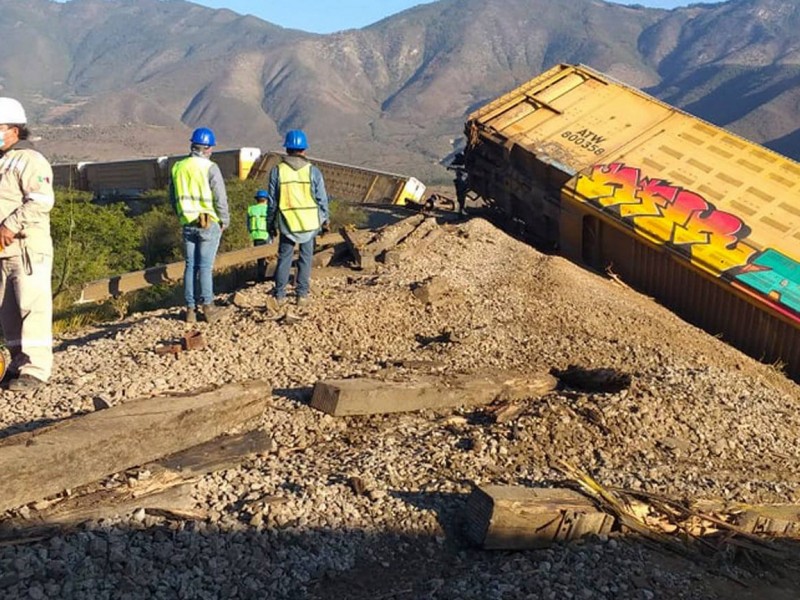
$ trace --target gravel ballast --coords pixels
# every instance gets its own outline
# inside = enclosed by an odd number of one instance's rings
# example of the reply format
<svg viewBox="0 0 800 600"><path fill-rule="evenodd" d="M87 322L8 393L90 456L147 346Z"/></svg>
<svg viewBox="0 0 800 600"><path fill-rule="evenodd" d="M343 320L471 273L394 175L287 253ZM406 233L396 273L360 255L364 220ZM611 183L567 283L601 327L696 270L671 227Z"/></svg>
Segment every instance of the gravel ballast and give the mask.
<svg viewBox="0 0 800 600"><path fill-rule="evenodd" d="M530 552L486 552L469 545L462 531L466 498L475 484L550 485L564 479L551 465L561 459L593 475L600 483L690 499L754 503L800 503L798 387L773 367L759 363L687 323L648 298L560 258L543 255L478 218L446 228L423 252L396 266L380 265L376 274L338 269L314 274L310 306L291 310L298 319L284 319L265 308L271 283L244 288L215 325L199 324L208 347L174 356L157 356L155 347L186 332L177 307L138 315L57 341L55 374L49 386L26 395L1 392L0 425L4 437L91 410L98 397L112 405L142 398L256 378L270 382L274 391L269 409L247 428L263 428L275 438L275 452L203 478L194 488L196 507L209 515L202 521L167 520L141 511L83 525L76 531L25 544L0 546L0 598L307 598L566 599L741 598L786 599L800 597L800 581L791 565L740 565L716 556L705 563L672 555L619 533ZM614 369L632 375L632 386L614 394L561 390L531 402L522 416L500 425L482 417L479 409L459 409L335 419L307 406L316 380L364 376L393 379L414 375L398 362L411 361L428 375L516 369L530 373L577 366ZM436 280L439 293L426 304L413 294L420 284ZM449 342L428 342L446 331ZM363 494L352 485L353 477L363 482Z"/></svg>

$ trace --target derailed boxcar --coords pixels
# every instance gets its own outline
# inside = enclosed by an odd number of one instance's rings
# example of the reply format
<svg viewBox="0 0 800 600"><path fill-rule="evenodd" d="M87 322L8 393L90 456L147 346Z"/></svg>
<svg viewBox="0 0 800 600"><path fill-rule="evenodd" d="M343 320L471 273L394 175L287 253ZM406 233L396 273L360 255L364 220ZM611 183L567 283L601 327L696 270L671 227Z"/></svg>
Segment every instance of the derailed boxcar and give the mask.
<svg viewBox="0 0 800 600"><path fill-rule="evenodd" d="M313 164L319 168L324 178L327 192L332 198L349 202L379 204L393 204L406 205L409 201L417 203L421 201L427 187L414 177L367 169L357 166L312 158ZM263 181L265 185L273 167L279 164L284 155L276 152L270 152L263 155L250 171L249 178Z"/></svg>
<svg viewBox="0 0 800 600"><path fill-rule="evenodd" d="M54 185L67 188L93 192L97 198L134 197L147 190L165 188L169 182L172 165L187 155L180 155L102 162L61 163L53 165ZM211 159L219 165L224 178L233 178L246 179L251 169L261 155L260 148L244 147L214 152Z"/></svg>
<svg viewBox="0 0 800 600"><path fill-rule="evenodd" d="M788 375L800 379L800 164L701 120L584 66L559 65L471 114L466 125L467 144L465 159L471 188L535 243L598 270L610 269L627 282L664 303L687 320L728 341L760 360L785 364Z"/></svg>

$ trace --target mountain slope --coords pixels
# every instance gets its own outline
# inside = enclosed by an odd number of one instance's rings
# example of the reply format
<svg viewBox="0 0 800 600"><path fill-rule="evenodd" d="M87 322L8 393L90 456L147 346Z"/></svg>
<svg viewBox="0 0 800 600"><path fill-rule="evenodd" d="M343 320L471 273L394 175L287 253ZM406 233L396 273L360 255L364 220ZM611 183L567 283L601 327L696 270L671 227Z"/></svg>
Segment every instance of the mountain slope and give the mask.
<svg viewBox="0 0 800 600"><path fill-rule="evenodd" d="M226 10L212 10L181 0L72 0L64 4L46 0L0 0L0 35L10 43L0 59L2 93L22 97L41 130L45 149L65 159L129 157L133 148L148 155L185 150L187 131L201 124L215 128L224 147L254 145L267 149L279 146L282 132L294 127L307 128L315 155L396 171L411 171L425 177L442 176L439 162L457 148L467 113L558 62L584 63L721 125L799 158L798 137L800 58L800 5L794 0L734 0L667 11L617 5L595 0L441 0L399 13L366 28L323 36L286 29ZM113 130L122 124L139 125L125 130L125 140ZM86 155L101 148L105 156ZM101 146L107 136L118 141Z"/></svg>

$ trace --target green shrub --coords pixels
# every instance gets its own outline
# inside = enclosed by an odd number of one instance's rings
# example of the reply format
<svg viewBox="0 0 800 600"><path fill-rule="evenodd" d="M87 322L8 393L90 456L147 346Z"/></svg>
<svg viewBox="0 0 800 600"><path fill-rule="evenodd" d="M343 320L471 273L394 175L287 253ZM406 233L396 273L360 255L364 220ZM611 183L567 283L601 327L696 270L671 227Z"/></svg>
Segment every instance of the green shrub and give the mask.
<svg viewBox="0 0 800 600"><path fill-rule="evenodd" d="M76 286L89 281L143 268L144 260L139 248L141 231L137 223L128 217L124 204L101 206L93 204L91 193L57 188L55 204L51 212L51 228L54 246L53 284L54 296L62 294L71 286Z"/></svg>
<svg viewBox="0 0 800 600"><path fill-rule="evenodd" d="M167 198L166 191L158 194L152 192L148 194L150 202L148 210L134 218L141 230L141 236L139 248L144 258L145 267L155 266L178 261L183 258L182 245L182 229L179 220Z"/></svg>

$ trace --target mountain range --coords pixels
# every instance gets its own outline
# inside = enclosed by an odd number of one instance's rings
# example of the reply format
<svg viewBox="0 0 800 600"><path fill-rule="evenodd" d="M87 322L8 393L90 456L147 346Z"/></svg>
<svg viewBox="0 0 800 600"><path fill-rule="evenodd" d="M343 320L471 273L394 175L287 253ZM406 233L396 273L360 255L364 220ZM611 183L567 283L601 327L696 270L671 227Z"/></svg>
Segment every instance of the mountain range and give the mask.
<svg viewBox="0 0 800 600"><path fill-rule="evenodd" d="M304 128L310 137L312 155L436 180L447 178L441 164L462 144L463 123L469 112L559 62L586 64L703 118L797 159L800 155L800 8L798 0L738 0L667 10L618 5L600 0L441 0L409 9L362 29L322 35L286 29L251 16L207 8L182 0L0 0L0 31L5 47L0 59L0 93L23 99L40 147L55 162L117 159L186 152L190 129L200 125L214 128L221 147L257 146L266 150L277 149L287 128Z"/></svg>

